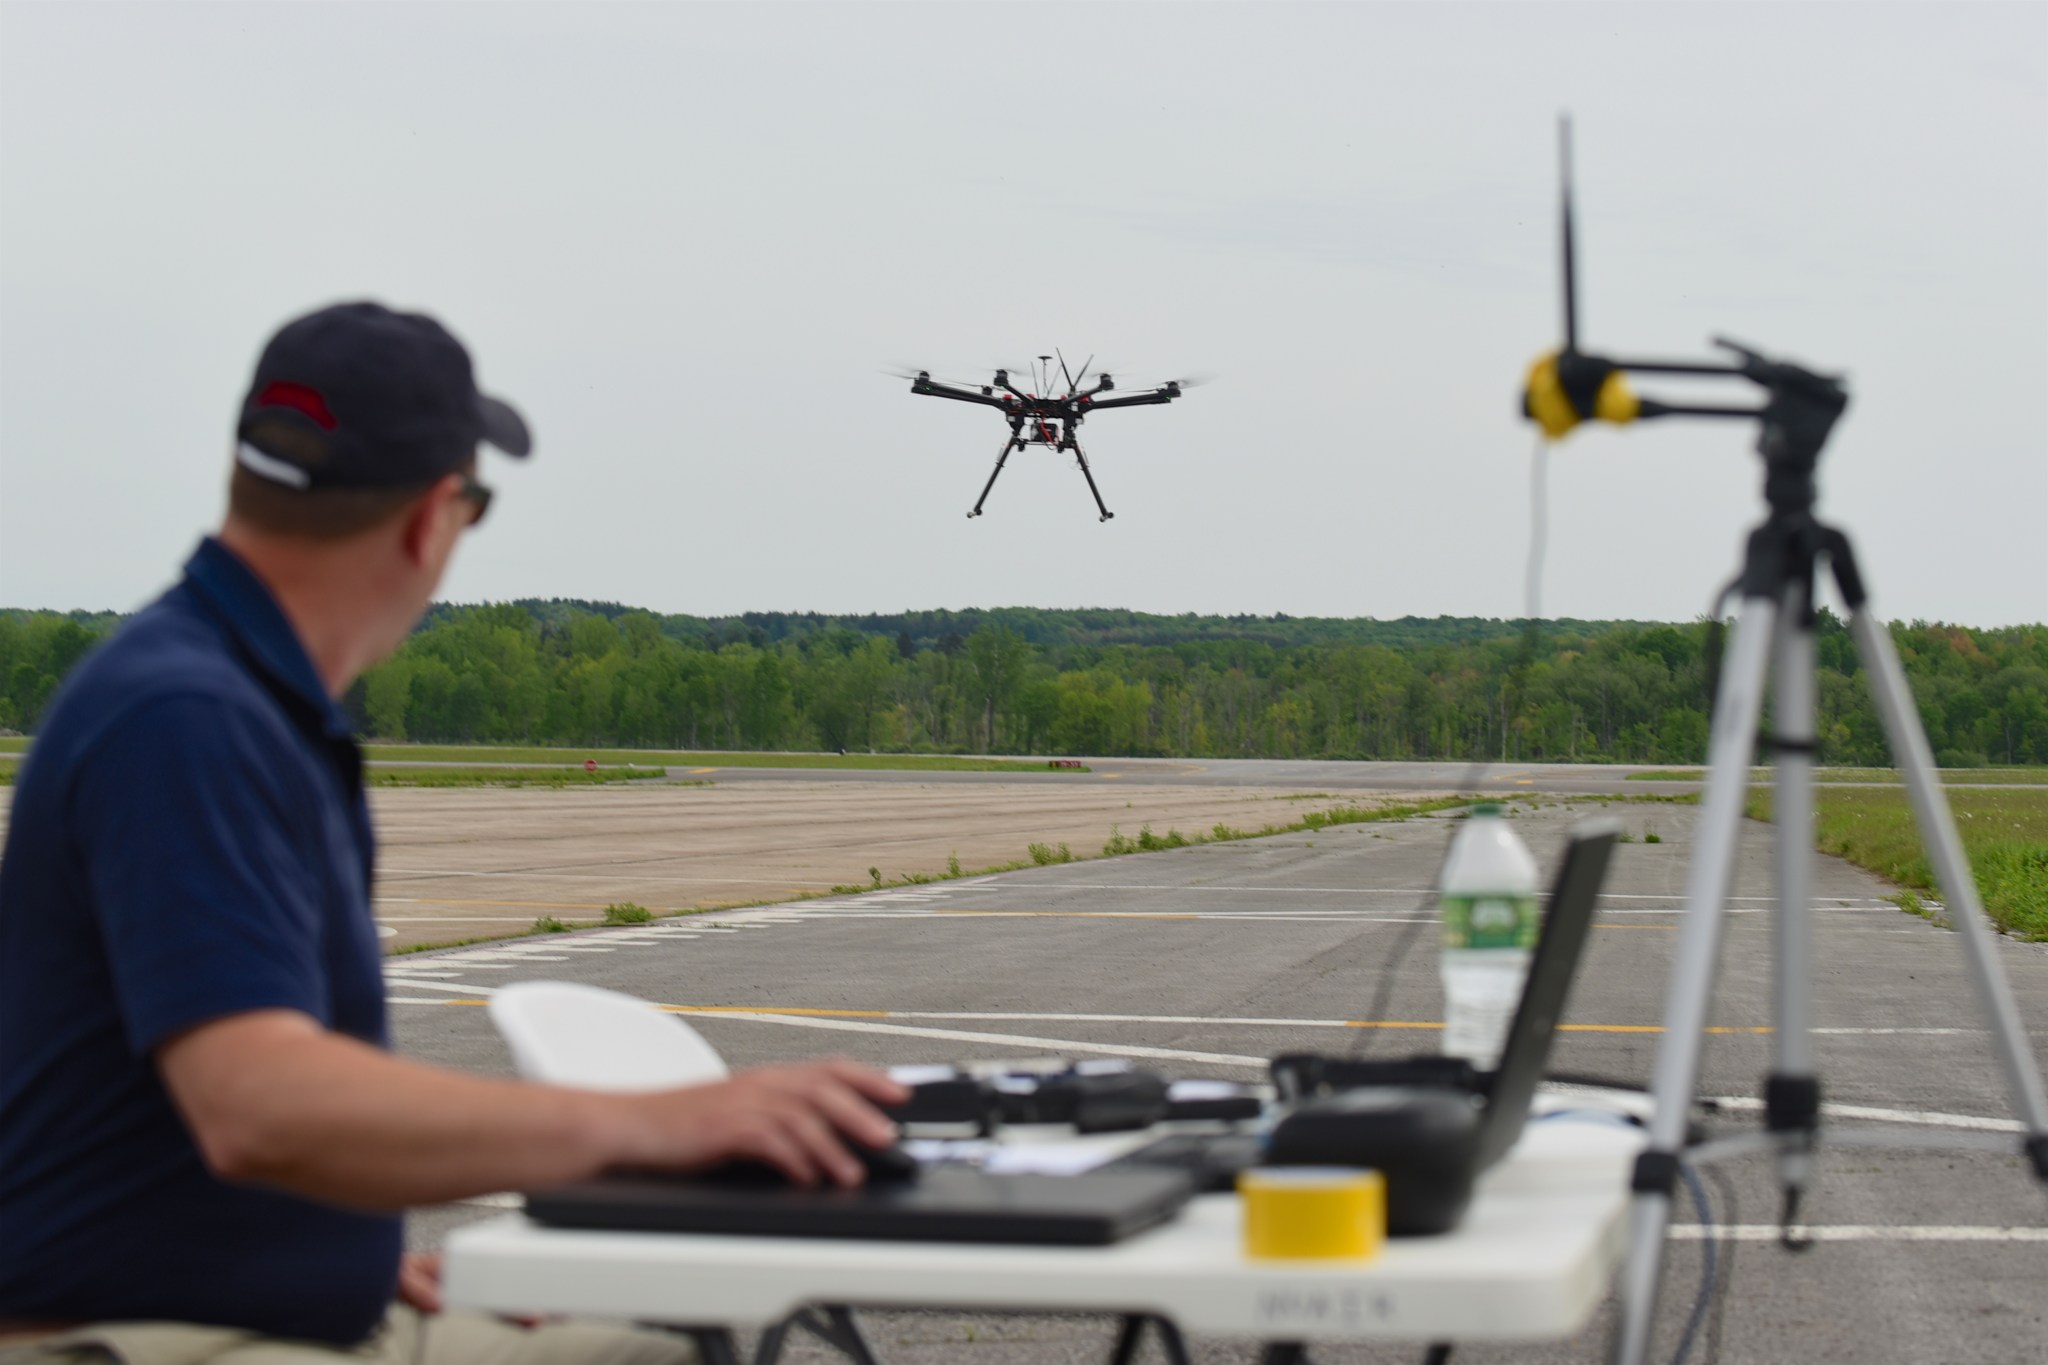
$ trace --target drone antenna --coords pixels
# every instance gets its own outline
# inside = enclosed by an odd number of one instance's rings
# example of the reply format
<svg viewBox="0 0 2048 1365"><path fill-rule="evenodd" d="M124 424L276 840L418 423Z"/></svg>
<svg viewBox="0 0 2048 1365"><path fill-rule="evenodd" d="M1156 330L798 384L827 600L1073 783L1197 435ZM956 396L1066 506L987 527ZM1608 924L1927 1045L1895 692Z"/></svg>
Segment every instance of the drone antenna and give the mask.
<svg viewBox="0 0 2048 1365"><path fill-rule="evenodd" d="M1068 396L1072 395L1076 387L1073 376L1068 370L1062 353L1056 347L1056 353L1059 357L1060 366L1067 385Z"/></svg>
<svg viewBox="0 0 2048 1365"><path fill-rule="evenodd" d="M1079 385L1084 382L1088 371L1094 359L1094 355L1092 352L1081 368L1075 380L1075 388L1078 392Z"/></svg>
<svg viewBox="0 0 2048 1365"><path fill-rule="evenodd" d="M1049 396L1051 367L1050 363L1053 357L1049 355L1041 355L1037 357L1040 367L1040 380L1038 386L1039 396Z"/></svg>
<svg viewBox="0 0 2048 1365"><path fill-rule="evenodd" d="M1559 121L1559 141L1561 208L1561 232L1564 352L1570 354L1577 352L1577 295L1575 258L1571 123L1569 114L1561 114Z"/></svg>

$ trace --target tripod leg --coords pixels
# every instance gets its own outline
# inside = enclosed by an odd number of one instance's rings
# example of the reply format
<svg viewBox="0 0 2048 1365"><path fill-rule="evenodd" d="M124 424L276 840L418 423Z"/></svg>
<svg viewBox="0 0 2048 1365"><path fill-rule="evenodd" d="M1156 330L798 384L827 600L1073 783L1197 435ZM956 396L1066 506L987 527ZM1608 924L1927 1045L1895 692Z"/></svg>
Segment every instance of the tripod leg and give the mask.
<svg viewBox="0 0 2048 1365"><path fill-rule="evenodd" d="M1642 1365L1647 1353L1661 1271L1664 1243L1690 1112L1725 921L1725 906L1741 831L1745 795L1778 608L1775 597L1745 597L1732 648L1724 661L1710 739L1710 769L1686 887L1686 908L1672 966L1664 1031L1659 1043L1652 1085L1653 1113L1649 1142L1633 1170L1630 1257L1624 1268L1614 1358L1618 1365Z"/></svg>
<svg viewBox="0 0 2048 1365"><path fill-rule="evenodd" d="M1851 629L1928 855L1950 912L1948 918L1957 931L2004 1070L2015 1113L2027 1132L2023 1143L2039 1178L2048 1183L2048 1098L2006 975L1999 966L1978 892L1942 789L1935 775L1931 754L1890 636L1867 607L1852 562L1845 562L1846 544L1831 557L1852 612Z"/></svg>
<svg viewBox="0 0 2048 1365"><path fill-rule="evenodd" d="M1074 441L1071 446L1100 512L1099 521L1104 522L1113 518L1113 514L1105 506L1092 476L1092 472L1078 441Z"/></svg>
<svg viewBox="0 0 2048 1365"><path fill-rule="evenodd" d="M1815 749L1816 646L1810 582L1795 578L1786 585L1775 658L1772 747L1774 751L1777 903L1774 913L1776 1064L1765 1085L1766 1123L1771 1131L1787 1136L1778 1158L1787 1246L1803 1247L1811 1244L1789 1240L1810 1175L1820 1098L1811 1037L1813 811L1812 772Z"/></svg>
<svg viewBox="0 0 2048 1365"><path fill-rule="evenodd" d="M983 505L1012 452L1023 447L1013 428L1012 434L1004 443L993 471L973 508L967 516L971 519L982 515Z"/></svg>

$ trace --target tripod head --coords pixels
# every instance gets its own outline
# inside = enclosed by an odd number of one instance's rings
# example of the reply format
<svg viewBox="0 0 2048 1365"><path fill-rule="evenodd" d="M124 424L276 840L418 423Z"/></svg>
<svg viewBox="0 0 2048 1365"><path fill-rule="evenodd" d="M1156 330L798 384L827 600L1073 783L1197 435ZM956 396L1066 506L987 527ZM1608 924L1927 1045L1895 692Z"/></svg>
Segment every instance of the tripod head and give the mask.
<svg viewBox="0 0 2048 1365"><path fill-rule="evenodd" d="M1645 419L1679 416L1751 419L1759 421L1758 450L1766 462L1766 498L1775 513L1790 514L1810 511L1814 498L1814 475L1821 449L1849 401L1842 379L1817 373L1787 361L1772 359L1742 344L1716 337L1713 344L1734 354L1733 364L1613 358L1579 350L1570 122L1560 118L1561 263L1564 345L1537 359L1528 372L1522 396L1522 413L1556 441L1584 422L1598 420L1621 425ZM1763 406L1669 403L1636 395L1626 381L1629 373L1672 374L1745 379L1765 392Z"/></svg>

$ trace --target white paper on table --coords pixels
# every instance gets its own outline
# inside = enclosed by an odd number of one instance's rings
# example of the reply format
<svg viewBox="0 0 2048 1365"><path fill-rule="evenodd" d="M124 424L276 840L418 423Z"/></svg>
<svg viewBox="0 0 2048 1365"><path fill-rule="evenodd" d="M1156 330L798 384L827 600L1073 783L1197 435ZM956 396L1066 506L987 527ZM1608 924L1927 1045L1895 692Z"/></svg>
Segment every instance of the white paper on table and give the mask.
<svg viewBox="0 0 2048 1365"><path fill-rule="evenodd" d="M1167 1094L1170 1102L1191 1102L1221 1100L1241 1098L1250 1092L1248 1086L1233 1082L1209 1080L1178 1080L1170 1083Z"/></svg>
<svg viewBox="0 0 2048 1365"><path fill-rule="evenodd" d="M944 1163L980 1163L997 1147L992 1140L984 1138L955 1139L907 1138L898 1143L901 1149L921 1164Z"/></svg>
<svg viewBox="0 0 2048 1365"><path fill-rule="evenodd" d="M954 1066L943 1064L897 1065L887 1070L891 1079L902 1085L913 1086L935 1082L953 1080L960 1074Z"/></svg>
<svg viewBox="0 0 2048 1365"><path fill-rule="evenodd" d="M994 1174L1030 1174L1075 1175L1094 1169L1109 1160L1113 1154L1096 1144L1072 1143L1042 1143L997 1148L989 1153L982 1168Z"/></svg>

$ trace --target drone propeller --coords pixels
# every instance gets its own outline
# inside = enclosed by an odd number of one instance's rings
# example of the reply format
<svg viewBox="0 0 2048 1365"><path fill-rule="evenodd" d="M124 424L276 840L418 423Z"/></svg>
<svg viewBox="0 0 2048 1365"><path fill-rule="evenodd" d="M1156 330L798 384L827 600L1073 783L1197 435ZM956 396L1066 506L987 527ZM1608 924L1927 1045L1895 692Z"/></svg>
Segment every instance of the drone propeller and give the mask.
<svg viewBox="0 0 2048 1365"><path fill-rule="evenodd" d="M986 381L969 381L937 376L922 368L898 365L883 367L877 372L891 377L914 381L922 378L928 381L946 384L956 387L979 388Z"/></svg>
<svg viewBox="0 0 2048 1365"><path fill-rule="evenodd" d="M1158 381L1148 381L1137 383L1127 383L1122 386L1125 392L1162 389L1170 386L1181 389L1200 387L1215 382L1215 375L1205 372L1197 372L1186 376Z"/></svg>

